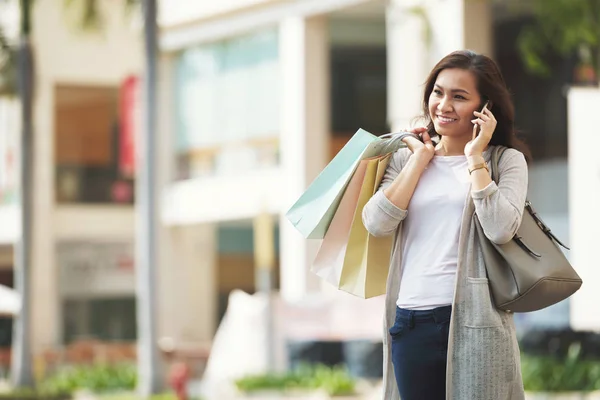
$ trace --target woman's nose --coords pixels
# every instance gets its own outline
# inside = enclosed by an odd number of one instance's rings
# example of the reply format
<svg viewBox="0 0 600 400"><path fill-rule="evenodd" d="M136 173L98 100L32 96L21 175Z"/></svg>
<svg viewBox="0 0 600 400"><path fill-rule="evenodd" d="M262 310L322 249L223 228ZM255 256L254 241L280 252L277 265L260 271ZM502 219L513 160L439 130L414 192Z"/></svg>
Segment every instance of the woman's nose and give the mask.
<svg viewBox="0 0 600 400"><path fill-rule="evenodd" d="M438 104L438 107L437 107L439 111L444 112L451 111L452 108L449 100L445 98L442 98Z"/></svg>

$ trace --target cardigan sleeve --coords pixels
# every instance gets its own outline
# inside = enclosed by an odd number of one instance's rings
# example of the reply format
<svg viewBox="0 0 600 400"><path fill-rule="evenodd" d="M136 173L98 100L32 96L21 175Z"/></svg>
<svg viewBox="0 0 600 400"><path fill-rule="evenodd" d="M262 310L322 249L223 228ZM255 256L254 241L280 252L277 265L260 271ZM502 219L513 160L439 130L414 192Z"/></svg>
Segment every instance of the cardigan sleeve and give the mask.
<svg viewBox="0 0 600 400"><path fill-rule="evenodd" d="M507 149L500 159L498 167L499 171L499 183L492 182L483 189L470 191L473 199L477 216L487 238L494 243L501 244L507 243L513 238L521 224L527 194L528 180L528 173L527 164L522 153L514 149Z"/></svg>
<svg viewBox="0 0 600 400"><path fill-rule="evenodd" d="M370 234L374 236L384 236L393 234L396 230L403 219L406 218L407 211L397 207L385 196L383 190L389 186L399 174L402 168L402 159L409 155L404 152L411 152L406 149L402 149L395 153L390 161L378 190L365 206L362 213L362 220L365 227Z"/></svg>

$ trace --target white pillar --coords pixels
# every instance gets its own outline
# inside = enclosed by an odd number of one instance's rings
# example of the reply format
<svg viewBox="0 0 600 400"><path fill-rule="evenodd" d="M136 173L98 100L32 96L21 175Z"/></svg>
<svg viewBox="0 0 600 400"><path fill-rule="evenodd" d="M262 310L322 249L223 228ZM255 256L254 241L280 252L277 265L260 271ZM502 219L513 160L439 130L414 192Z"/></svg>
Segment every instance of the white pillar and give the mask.
<svg viewBox="0 0 600 400"><path fill-rule="evenodd" d="M280 187L274 189L282 192L285 197L285 204L291 205L326 165L330 139L329 84L329 49L327 20L323 17L290 17L283 20L280 26L279 51L281 74L281 130L280 143L281 165L285 178ZM319 247L319 241L304 239L283 215L280 219L280 255L281 289L282 296L287 299L299 298L308 292L319 290L320 284L317 278L308 271Z"/></svg>
<svg viewBox="0 0 600 400"><path fill-rule="evenodd" d="M37 86L34 107L34 134L33 197L33 240L31 273L32 351L35 356L45 349L62 343L62 316L61 297L58 286L59 267L56 260L56 242L54 226L55 192L54 129L54 113L55 109L54 88L54 81L47 79L40 79Z"/></svg>
<svg viewBox="0 0 600 400"><path fill-rule="evenodd" d="M465 0L391 0L387 12L388 70L388 119L393 131L409 128L413 119L421 114L424 83L431 69L441 58L455 50L470 49L491 56L491 7L488 3Z"/></svg>
<svg viewBox="0 0 600 400"><path fill-rule="evenodd" d="M598 287L600 280L600 270L598 266L598 239L600 237L600 160L594 147L590 141L590 127L596 127L600 122L600 115L597 110L600 106L600 90L593 88L571 88L568 95L568 120L569 152L568 156L569 184L570 246L570 261L583 280L583 286L571 299L571 324L573 329L600 331L600 315L596 306L600 303L600 291Z"/></svg>

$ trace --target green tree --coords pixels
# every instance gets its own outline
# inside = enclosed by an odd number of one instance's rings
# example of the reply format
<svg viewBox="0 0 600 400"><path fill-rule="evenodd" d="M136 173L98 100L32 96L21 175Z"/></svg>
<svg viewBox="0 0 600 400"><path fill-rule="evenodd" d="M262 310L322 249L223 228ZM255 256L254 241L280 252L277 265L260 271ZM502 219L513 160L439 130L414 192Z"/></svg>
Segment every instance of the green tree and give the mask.
<svg viewBox="0 0 600 400"><path fill-rule="evenodd" d="M552 51L566 57L577 55L581 65L592 67L598 75L600 71L600 0L533 0L533 9L534 23L522 31L518 39L519 51L526 67L533 73L543 76L549 76L551 72L545 60L547 55Z"/></svg>
<svg viewBox="0 0 600 400"><path fill-rule="evenodd" d="M4 33L0 25L0 96L5 95L11 96L16 94L17 90L16 77L16 55L15 50Z"/></svg>

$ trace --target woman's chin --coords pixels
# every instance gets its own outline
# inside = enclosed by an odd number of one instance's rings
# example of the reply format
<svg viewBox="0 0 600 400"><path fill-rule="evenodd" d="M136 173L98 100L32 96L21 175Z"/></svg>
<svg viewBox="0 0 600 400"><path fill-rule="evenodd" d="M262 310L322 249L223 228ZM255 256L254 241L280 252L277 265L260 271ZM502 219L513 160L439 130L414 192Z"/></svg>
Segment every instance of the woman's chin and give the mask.
<svg viewBox="0 0 600 400"><path fill-rule="evenodd" d="M463 134L465 133L461 133L459 129L458 130L456 126L451 126L435 124L434 126L437 133L441 136L456 137L465 135Z"/></svg>
<svg viewBox="0 0 600 400"><path fill-rule="evenodd" d="M441 136L451 136L452 134L452 129L444 125L436 124L434 126L437 133Z"/></svg>

